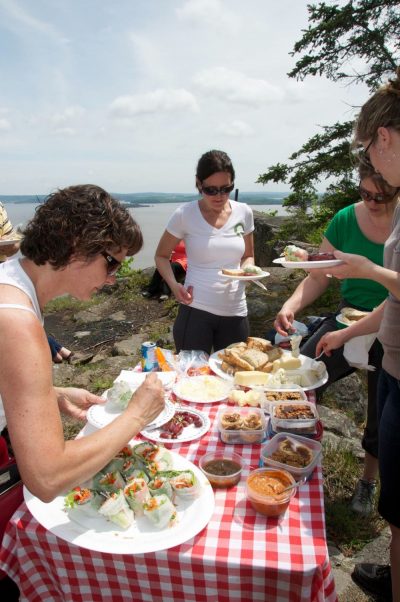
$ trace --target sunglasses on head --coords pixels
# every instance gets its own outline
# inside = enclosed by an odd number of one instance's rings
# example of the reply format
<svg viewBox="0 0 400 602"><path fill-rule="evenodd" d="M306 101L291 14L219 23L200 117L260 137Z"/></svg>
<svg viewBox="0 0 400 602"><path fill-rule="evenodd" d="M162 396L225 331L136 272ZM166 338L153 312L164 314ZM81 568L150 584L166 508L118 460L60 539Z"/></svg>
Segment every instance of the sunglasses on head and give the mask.
<svg viewBox="0 0 400 602"><path fill-rule="evenodd" d="M219 194L223 195L228 194L233 191L234 187L234 184L231 184L231 185L218 188L219 187L211 186L205 186L201 188L201 192L208 196L215 196Z"/></svg>
<svg viewBox="0 0 400 602"><path fill-rule="evenodd" d="M373 193L363 188L360 183L359 187L359 191L360 195L363 200L368 202L373 201L378 204L385 204L391 202L399 192L397 190L395 194L377 193Z"/></svg>
<svg viewBox="0 0 400 602"><path fill-rule="evenodd" d="M116 274L121 265L121 262L113 257L113 256L103 251L101 254L103 256L107 263L107 274L108 276L112 276Z"/></svg>

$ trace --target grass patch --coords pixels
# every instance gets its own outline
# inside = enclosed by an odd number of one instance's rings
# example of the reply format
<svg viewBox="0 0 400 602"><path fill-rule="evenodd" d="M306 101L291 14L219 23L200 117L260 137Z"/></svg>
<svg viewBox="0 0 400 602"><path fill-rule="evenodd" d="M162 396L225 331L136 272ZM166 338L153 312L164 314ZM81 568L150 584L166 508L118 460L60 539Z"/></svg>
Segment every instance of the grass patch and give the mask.
<svg viewBox="0 0 400 602"><path fill-rule="evenodd" d="M352 556L369 542L376 538L385 526L385 522L379 516L376 511L370 516L364 518L351 510L350 503L356 484L361 475L362 468L358 460L350 450L336 447L328 444L324 444L322 465L323 465L326 526L328 539L334 543L345 556Z"/></svg>
<svg viewBox="0 0 400 602"><path fill-rule="evenodd" d="M98 294L91 299L87 301L81 301L74 298L68 295L64 296L54 299L47 304L46 305L45 310L46 314L69 310L79 311L84 310L95 305L102 303L106 297L102 294Z"/></svg>

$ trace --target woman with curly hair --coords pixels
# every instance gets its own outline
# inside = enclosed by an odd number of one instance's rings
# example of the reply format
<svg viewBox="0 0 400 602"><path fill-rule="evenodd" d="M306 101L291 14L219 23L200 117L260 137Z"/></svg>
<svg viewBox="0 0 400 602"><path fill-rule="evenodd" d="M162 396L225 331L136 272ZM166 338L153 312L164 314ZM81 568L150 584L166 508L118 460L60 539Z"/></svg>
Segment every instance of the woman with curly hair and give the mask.
<svg viewBox="0 0 400 602"><path fill-rule="evenodd" d="M162 386L156 375L151 374L133 396L126 410L108 426L86 437L71 441L64 441L60 412L85 420L87 409L94 403L102 403L102 399L82 389L54 387L52 383L52 367L47 340L43 327L42 309L51 299L67 294L85 301L105 285L114 283L116 272L127 254L132 255L138 252L142 245L142 235L138 225L123 206L100 187L92 185L81 185L58 190L49 196L44 204L40 205L25 230L21 246L22 258L9 260L0 266L0 393L0 431L7 425L11 442L23 482L31 492L47 503L61 493L93 476L123 447L163 410L164 402ZM21 349L25 360L21 363Z"/></svg>

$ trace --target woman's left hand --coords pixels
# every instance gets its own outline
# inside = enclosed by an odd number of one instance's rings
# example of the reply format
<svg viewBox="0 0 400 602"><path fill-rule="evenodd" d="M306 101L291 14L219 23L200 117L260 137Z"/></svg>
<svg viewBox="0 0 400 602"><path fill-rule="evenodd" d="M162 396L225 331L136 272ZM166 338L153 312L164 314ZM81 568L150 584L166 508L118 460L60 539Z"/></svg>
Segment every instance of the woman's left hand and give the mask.
<svg viewBox="0 0 400 602"><path fill-rule="evenodd" d="M86 420L86 412L93 404L104 404L106 400L86 390L79 388L69 387L71 388L58 388L57 391L58 396L57 398L60 411L64 414L66 414L74 418L82 421Z"/></svg>

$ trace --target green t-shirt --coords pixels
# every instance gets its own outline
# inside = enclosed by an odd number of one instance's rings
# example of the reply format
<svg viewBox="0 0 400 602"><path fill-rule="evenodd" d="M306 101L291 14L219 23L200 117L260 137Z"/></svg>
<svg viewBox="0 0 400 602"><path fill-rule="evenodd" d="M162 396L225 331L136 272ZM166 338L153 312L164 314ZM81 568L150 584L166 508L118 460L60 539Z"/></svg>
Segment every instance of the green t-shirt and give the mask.
<svg viewBox="0 0 400 602"><path fill-rule="evenodd" d="M356 218L355 209L355 205L351 205L339 211L334 217L328 226L325 232L325 236L330 243L337 249L344 252L356 254L364 256L379 265L383 266L383 258L384 244L372 242L364 235L359 226ZM371 310L384 301L388 294L387 290L381 285L371 280L363 279L350 279L344 279L341 283L341 293L343 298L351 304L366 310Z"/></svg>

